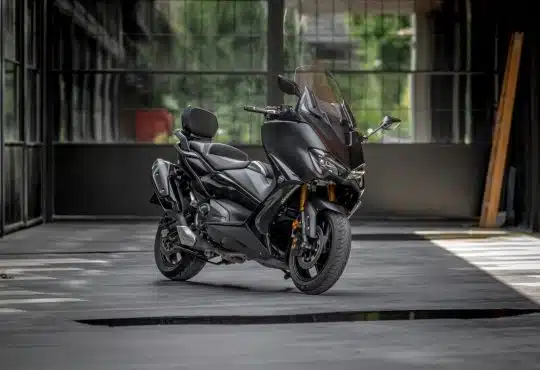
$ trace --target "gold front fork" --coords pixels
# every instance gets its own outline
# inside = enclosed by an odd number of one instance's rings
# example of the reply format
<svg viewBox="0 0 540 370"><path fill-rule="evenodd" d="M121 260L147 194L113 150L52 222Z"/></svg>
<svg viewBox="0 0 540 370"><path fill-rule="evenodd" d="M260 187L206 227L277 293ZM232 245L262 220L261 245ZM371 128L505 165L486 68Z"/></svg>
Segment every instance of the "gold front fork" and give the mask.
<svg viewBox="0 0 540 370"><path fill-rule="evenodd" d="M307 184L303 184L300 189L300 193L299 210L301 213L304 211L307 198L308 190L308 186ZM298 220L294 220L292 224L292 242L291 249L295 248L297 243L297 239L295 235L295 231L302 226L300 222Z"/></svg>
<svg viewBox="0 0 540 370"><path fill-rule="evenodd" d="M304 211L305 203L307 198L308 188L307 184L303 184L301 187L300 192L300 201L299 208L300 212L302 212Z"/></svg>
<svg viewBox="0 0 540 370"><path fill-rule="evenodd" d="M328 194L328 200L331 202L335 202L336 198L335 190L336 186L335 184L329 184L327 188Z"/></svg>

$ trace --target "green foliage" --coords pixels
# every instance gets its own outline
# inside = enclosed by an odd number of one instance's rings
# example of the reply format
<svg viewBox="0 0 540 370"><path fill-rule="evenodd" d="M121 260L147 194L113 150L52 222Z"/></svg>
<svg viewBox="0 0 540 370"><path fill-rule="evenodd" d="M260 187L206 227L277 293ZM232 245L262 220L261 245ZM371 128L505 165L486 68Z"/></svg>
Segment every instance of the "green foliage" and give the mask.
<svg viewBox="0 0 540 370"><path fill-rule="evenodd" d="M351 76L338 76L344 93L350 100L360 130L365 132L379 122L382 115L389 114L401 117L404 122L400 127L400 134L408 136L408 100L403 99L404 94L409 88L408 76L400 73L384 73L384 71L410 70L410 51L409 38L399 35L398 31L411 27L409 16L385 15L360 15L350 14L349 19L349 32L352 38L358 41L360 45L355 49L355 56L359 61L359 69L378 72L373 74L364 73ZM380 136L372 138L372 142L379 140Z"/></svg>
<svg viewBox="0 0 540 370"><path fill-rule="evenodd" d="M168 19L175 33L145 47L145 59L153 68L185 70L189 72L251 70L261 71L266 69L266 2L254 1L227 2L211 0L199 1L195 0L169 1ZM235 143L260 143L259 123L251 114L243 111L242 106L247 104L264 105L266 98L266 79L264 75L186 74L153 75L153 88L154 106L167 107L175 116L175 126L180 127L179 116L183 108L189 106L199 106L213 111L218 117L220 124L220 130L216 140ZM178 111L170 109L170 100L175 99Z"/></svg>
<svg viewBox="0 0 540 370"><path fill-rule="evenodd" d="M255 70L262 71L266 70L267 49L266 44L266 1L174 0L169 2L168 20L175 36L156 38L144 48L143 61L149 68L177 69L196 72L213 71ZM178 74L171 75L153 75L152 106L167 107L173 114L178 128L181 109L190 105L203 107L216 113L221 124L217 140L225 142L259 144L261 116L243 112L242 105L264 105L266 101L266 75L219 74ZM397 31L411 26L408 16L367 15L349 14L348 25L350 36L357 43L354 48L354 69L382 71L410 69L410 50L408 37L399 36ZM402 74L358 74L336 72L335 76L357 119L361 132L378 124L383 114L393 114L407 121L408 99L404 98L408 91L408 78ZM284 21L284 30L271 30L284 33L284 52L286 69L293 69L309 58L306 45L303 41L298 16L294 9L287 9ZM406 136L408 123L403 123L400 131Z"/></svg>

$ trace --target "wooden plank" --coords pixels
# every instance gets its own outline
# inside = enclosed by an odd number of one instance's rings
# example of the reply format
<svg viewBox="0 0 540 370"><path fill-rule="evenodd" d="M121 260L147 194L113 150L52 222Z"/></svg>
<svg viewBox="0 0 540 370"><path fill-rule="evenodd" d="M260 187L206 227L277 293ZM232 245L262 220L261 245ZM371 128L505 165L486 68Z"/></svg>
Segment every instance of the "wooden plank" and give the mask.
<svg viewBox="0 0 540 370"><path fill-rule="evenodd" d="M500 123L505 100L506 92L508 84L508 77L510 69L512 57L513 46L515 42L515 32L511 36L507 53L505 72L503 78L503 83L498 102L497 110L492 133L492 142L484 190L483 203L482 201L480 224L483 225L486 219L486 211L489 204L489 197L491 193L492 184L491 179L495 159L498 146Z"/></svg>
<svg viewBox="0 0 540 370"><path fill-rule="evenodd" d="M486 185L484 200L483 215L481 222L481 227L495 227L498 213L507 152L515 94L519 65L523 35L524 34L514 34L513 41L509 51L510 52L508 69L505 74L504 89L501 93L501 106L497 116L500 120L495 124L496 136L494 139L492 150L492 154L486 180Z"/></svg>
<svg viewBox="0 0 540 370"><path fill-rule="evenodd" d="M491 149L490 162L494 160L498 145L500 126L502 115L504 108L505 98L507 94L508 84L508 78L512 62L512 55L514 48L516 37L516 33L513 33L511 36L508 49L507 54L505 69L505 73L503 77L503 82L499 98L496 115L495 122L493 129L492 145ZM492 170L490 166L488 170Z"/></svg>
<svg viewBox="0 0 540 370"><path fill-rule="evenodd" d="M514 32L511 36L506 59L505 73L503 77L503 83L498 103L496 119L494 123L493 132L491 151L489 159L489 163L486 175L483 204L482 204L480 224L485 226L490 197L492 196L492 177L498 150L499 150L499 136L502 114L504 110L504 105L506 100L508 85L508 81L513 58L512 59L515 43L516 35Z"/></svg>
<svg viewBox="0 0 540 370"><path fill-rule="evenodd" d="M488 228L496 227L496 219L498 214L501 195L501 191L504 178L509 139L511 128L513 110L520 64L523 39L523 33L515 33L510 46L510 63L507 62L508 69L505 73L505 81L503 81L503 91L501 91L500 106L497 113L498 122L494 125L497 131L492 146L492 151L486 179L486 187L484 195L484 201L480 226Z"/></svg>

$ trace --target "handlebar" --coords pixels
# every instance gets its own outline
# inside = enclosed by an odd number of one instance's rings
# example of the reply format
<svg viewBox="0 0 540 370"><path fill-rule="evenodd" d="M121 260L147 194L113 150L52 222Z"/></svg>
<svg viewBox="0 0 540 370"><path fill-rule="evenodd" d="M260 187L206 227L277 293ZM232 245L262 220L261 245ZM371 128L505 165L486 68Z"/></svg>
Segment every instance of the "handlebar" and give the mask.
<svg viewBox="0 0 540 370"><path fill-rule="evenodd" d="M246 111L263 114L277 114L279 111L277 109L263 108L252 106L244 106L244 110Z"/></svg>

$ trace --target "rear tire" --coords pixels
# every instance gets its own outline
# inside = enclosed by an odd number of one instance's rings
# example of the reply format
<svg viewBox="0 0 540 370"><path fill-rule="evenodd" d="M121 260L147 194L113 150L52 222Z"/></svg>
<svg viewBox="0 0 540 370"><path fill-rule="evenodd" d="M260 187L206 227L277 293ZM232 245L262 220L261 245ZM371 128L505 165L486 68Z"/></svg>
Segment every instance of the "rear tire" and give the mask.
<svg viewBox="0 0 540 370"><path fill-rule="evenodd" d="M206 263L206 262L196 258L188 253L177 253L180 255L180 259L177 263L173 263L169 260L168 262L166 255L162 253L161 246L162 240L161 231L163 230L163 226L159 225L155 238L154 251L154 255L157 268L162 274L164 276L173 281L185 281L190 279L197 275L202 270Z"/></svg>
<svg viewBox="0 0 540 370"><path fill-rule="evenodd" d="M289 259L289 265L291 277L297 289L306 294L313 295L317 295L323 293L332 287L339 279L344 271L349 258L351 246L351 230L349 220L345 215L329 211L323 211L318 216L317 224L318 222L326 223L331 231L326 244L326 250L320 255L318 265L320 262L321 270L313 277L309 277L307 271L302 268L298 261L298 257L291 253Z"/></svg>

